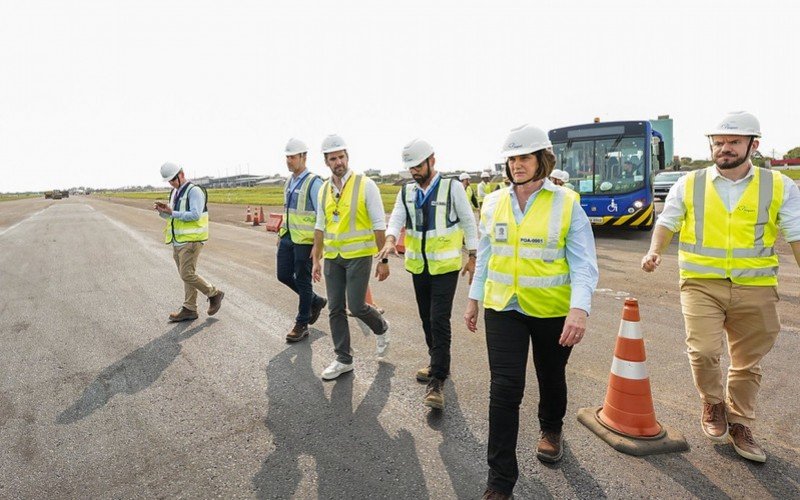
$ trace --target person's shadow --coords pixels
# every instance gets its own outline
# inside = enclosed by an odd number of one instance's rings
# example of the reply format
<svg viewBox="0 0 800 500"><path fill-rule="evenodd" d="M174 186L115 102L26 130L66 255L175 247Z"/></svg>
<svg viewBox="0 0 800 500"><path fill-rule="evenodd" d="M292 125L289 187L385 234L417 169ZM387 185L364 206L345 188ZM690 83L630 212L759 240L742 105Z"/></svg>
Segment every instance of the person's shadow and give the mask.
<svg viewBox="0 0 800 500"><path fill-rule="evenodd" d="M118 393L134 394L148 387L159 378L164 371L178 356L182 348L181 342L191 337L200 331L216 322L216 318L208 318L203 322L189 329L190 323L178 323L167 333L130 353L122 359L103 369L77 400L56 418L56 423L62 425L74 423L90 415L107 404Z"/></svg>
<svg viewBox="0 0 800 500"><path fill-rule="evenodd" d="M388 400L394 366L381 362L378 371L364 398L354 411L353 406L353 385L355 374L351 372L342 375L333 382L330 400L326 397L322 381L312 369L312 343L324 335L313 328L307 341L292 345L270 360L266 369L268 410L265 423L272 436L273 450L267 455L252 482L257 498L290 498L299 494L298 488L305 477L315 478L316 494L304 491L301 496L315 496L319 498L425 498L429 497L413 438L408 431L402 430L393 438L383 428L377 418ZM315 468L304 465L314 460Z"/></svg>

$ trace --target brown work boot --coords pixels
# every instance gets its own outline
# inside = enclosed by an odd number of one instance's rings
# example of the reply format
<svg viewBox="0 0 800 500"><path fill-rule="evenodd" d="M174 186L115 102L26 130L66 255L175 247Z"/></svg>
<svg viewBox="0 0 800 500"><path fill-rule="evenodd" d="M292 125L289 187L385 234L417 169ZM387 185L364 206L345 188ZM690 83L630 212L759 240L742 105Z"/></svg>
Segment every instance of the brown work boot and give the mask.
<svg viewBox="0 0 800 500"><path fill-rule="evenodd" d="M480 500L507 500L511 499L511 495L508 495L489 488L487 488Z"/></svg>
<svg viewBox="0 0 800 500"><path fill-rule="evenodd" d="M741 456L749 460L762 463L766 461L766 455L764 451L755 440L749 427L738 423L732 423L730 426L729 438L734 447L735 451Z"/></svg>
<svg viewBox="0 0 800 500"><path fill-rule="evenodd" d="M444 408L443 381L436 378L431 378L431 379L427 386L427 391L424 400L424 405L434 409L443 410Z"/></svg>
<svg viewBox="0 0 800 500"><path fill-rule="evenodd" d="M209 308L207 312L208 315L211 316L215 315L219 310L223 299L225 294L221 291L218 291L215 295L209 298Z"/></svg>
<svg viewBox="0 0 800 500"><path fill-rule="evenodd" d="M169 313L169 322L179 322L193 320L198 318L198 315L196 311L192 311L186 308L187 307L183 307L176 313Z"/></svg>
<svg viewBox="0 0 800 500"><path fill-rule="evenodd" d="M320 302L316 305L312 305L311 315L309 320L309 324L312 325L317 321L320 315L322 310L324 309L328 302L326 298L320 296Z"/></svg>
<svg viewBox="0 0 800 500"><path fill-rule="evenodd" d="M540 432L541 436L537 448L537 458L541 461L551 463L557 462L562 459L563 451L563 436L562 432L545 431Z"/></svg>
<svg viewBox="0 0 800 500"><path fill-rule="evenodd" d="M724 402L714 404L704 403L701 419L701 427L704 434L712 441L718 443L723 443L727 441L728 435L728 424L726 416L726 406Z"/></svg>
<svg viewBox="0 0 800 500"><path fill-rule="evenodd" d="M298 323L296 323L291 331L287 334L286 339L287 342L297 342L302 340L309 335L309 331L307 325Z"/></svg>
<svg viewBox="0 0 800 500"><path fill-rule="evenodd" d="M427 365L427 367L420 369L416 372L416 381L427 383L431 381L431 367Z"/></svg>

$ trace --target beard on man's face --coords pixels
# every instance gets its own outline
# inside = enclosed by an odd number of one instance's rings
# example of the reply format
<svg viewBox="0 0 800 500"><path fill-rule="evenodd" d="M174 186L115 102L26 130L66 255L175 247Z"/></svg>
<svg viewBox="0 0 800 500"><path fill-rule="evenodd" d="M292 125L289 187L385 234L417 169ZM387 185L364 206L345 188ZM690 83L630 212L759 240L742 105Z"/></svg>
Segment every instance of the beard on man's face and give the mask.
<svg viewBox="0 0 800 500"><path fill-rule="evenodd" d="M745 156L739 157L735 154L729 153L723 154L718 154L715 159L715 163L719 169L726 170L733 169L738 167L744 163L748 159Z"/></svg>

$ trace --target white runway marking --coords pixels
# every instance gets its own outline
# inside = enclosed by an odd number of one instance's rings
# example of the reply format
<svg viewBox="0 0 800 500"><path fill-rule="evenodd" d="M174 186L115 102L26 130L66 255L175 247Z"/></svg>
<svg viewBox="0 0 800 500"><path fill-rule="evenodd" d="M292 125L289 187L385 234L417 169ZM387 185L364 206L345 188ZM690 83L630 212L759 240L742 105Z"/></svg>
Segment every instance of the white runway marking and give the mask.
<svg viewBox="0 0 800 500"><path fill-rule="evenodd" d="M24 219L23 219L9 227L1 231L0 232L0 237L7 233L11 231L22 224L23 223L35 217L43 212L49 208L48 206L47 208L43 209Z"/></svg>

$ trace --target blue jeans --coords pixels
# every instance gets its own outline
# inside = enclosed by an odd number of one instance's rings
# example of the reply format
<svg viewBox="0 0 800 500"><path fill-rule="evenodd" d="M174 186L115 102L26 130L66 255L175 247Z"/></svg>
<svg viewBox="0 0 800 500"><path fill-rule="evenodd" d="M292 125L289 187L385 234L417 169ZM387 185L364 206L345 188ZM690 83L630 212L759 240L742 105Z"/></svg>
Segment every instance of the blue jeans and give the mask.
<svg viewBox="0 0 800 500"><path fill-rule="evenodd" d="M280 241L277 254L277 279L298 294L299 300L298 313L296 319L297 324L307 325L310 319L313 304L319 304L322 299L313 292L312 281L312 261L310 257L312 245L294 244L288 232Z"/></svg>

